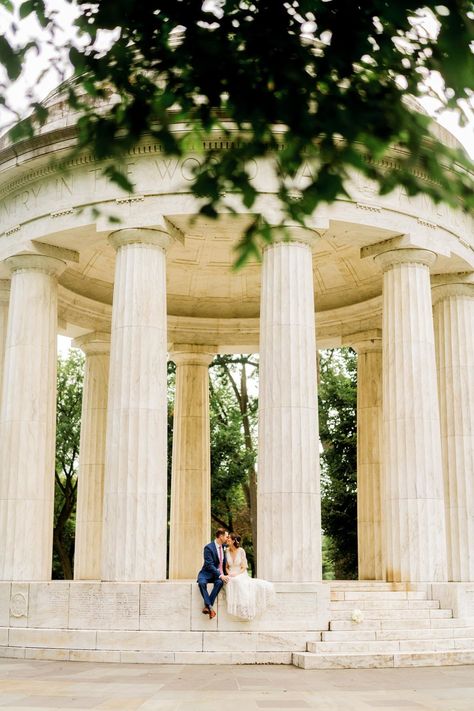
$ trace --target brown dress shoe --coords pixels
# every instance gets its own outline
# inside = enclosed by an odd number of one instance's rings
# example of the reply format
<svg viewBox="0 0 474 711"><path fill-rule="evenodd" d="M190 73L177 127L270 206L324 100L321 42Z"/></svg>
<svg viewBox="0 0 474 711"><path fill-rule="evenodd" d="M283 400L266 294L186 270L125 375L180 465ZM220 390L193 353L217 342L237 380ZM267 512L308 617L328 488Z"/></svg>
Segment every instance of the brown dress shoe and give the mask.
<svg viewBox="0 0 474 711"><path fill-rule="evenodd" d="M216 612L212 609L210 609L209 614L210 619L212 619L216 617Z"/></svg>
<svg viewBox="0 0 474 711"><path fill-rule="evenodd" d="M202 610L202 613L205 614L210 614L210 611L208 607L204 607Z"/></svg>

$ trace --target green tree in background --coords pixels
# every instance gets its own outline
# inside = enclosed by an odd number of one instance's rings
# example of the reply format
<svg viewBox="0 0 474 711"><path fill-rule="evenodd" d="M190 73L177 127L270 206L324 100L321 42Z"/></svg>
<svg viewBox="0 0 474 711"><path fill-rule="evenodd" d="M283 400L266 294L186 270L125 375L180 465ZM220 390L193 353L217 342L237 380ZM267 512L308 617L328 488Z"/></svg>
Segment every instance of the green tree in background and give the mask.
<svg viewBox="0 0 474 711"><path fill-rule="evenodd" d="M124 166L129 151L146 135L161 146L164 155L180 157L190 150L201 153L189 188L201 202L201 212L211 217L227 207L226 194L239 193L246 208L253 208L258 192L252 179L258 159L279 156L276 175L282 219L303 223L319 204L346 194L348 179L354 172L374 181L383 195L400 186L410 195L423 193L456 206L474 207L470 162L462 151L447 147L431 133L431 120L407 96L418 98L430 92L426 80L436 71L444 88L435 95L445 108L461 109L474 90L474 28L472 0L395 0L365 0L359 3L352 0L230 0L139 2L132 0L77 0L79 13L75 23L76 36L69 39L59 28L54 9L41 0L2 1L4 33L0 35L0 90L16 82L26 71L26 57L40 51L41 41L36 37L23 41L17 30L24 20L36 19L50 43L51 65L61 75L75 74L64 88L64 100L74 112L78 150L85 149L103 162L104 173L126 190L134 189ZM31 137L48 118L49 106L32 101L33 118L17 123L10 136L16 141ZM251 224L240 246L241 261L257 251L258 237L271 240L270 226L261 216ZM174 131L176 123L187 125L189 131ZM6 94L0 100L8 107Z"/></svg>
<svg viewBox="0 0 474 711"><path fill-rule="evenodd" d="M53 535L53 578L73 579L75 517L77 490L77 474L78 468L83 378L84 374L84 357L77 349L71 349L66 357L58 357L57 388L56 451L54 524Z"/></svg>
<svg viewBox="0 0 474 711"><path fill-rule="evenodd" d="M320 367L319 396L319 421L320 439L323 450L321 457L322 527L326 537L325 552L327 560L331 562L336 579L351 579L357 577L357 436L356 429L357 407L357 357L354 351L348 348L320 351L319 363Z"/></svg>
<svg viewBox="0 0 474 711"><path fill-rule="evenodd" d="M210 404L211 490L211 507L212 527L221 526L242 534L251 567L255 571L253 550L256 537L256 450L255 443L257 408L257 385L258 361L255 356L240 355L215 357L209 370ZM170 504L174 405L176 368L171 361L168 365L168 515Z"/></svg>
<svg viewBox="0 0 474 711"><path fill-rule="evenodd" d="M256 393L257 389L258 360L255 356L239 355L237 356L217 356L211 365L210 377L211 461L211 513L213 522L240 533L243 537L243 544L246 550L252 570L256 573L256 563L255 559L257 518L256 495L256 435L258 402Z"/></svg>
<svg viewBox="0 0 474 711"><path fill-rule="evenodd" d="M210 368L211 494L212 522L242 534L252 569L255 575L256 509L256 437L258 409L258 360L255 355L216 356ZM319 398L320 434L322 446L322 518L324 533L323 549L326 577L349 578L357 576L356 496L356 355L349 349L320 352ZM56 454L53 577L71 579L73 574L74 537L84 358L79 351L71 349L67 357L58 359L57 449ZM175 371L174 364L168 363L168 498L170 490Z"/></svg>

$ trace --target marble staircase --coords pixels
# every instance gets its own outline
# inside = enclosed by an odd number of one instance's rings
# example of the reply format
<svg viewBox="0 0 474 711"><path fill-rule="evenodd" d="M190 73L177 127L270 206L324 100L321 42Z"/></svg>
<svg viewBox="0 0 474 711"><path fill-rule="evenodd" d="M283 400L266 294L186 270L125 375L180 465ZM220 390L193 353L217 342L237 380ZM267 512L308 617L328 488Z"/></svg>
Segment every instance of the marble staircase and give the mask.
<svg viewBox="0 0 474 711"><path fill-rule="evenodd" d="M342 581L331 583L330 619L329 630L321 633L321 641L307 642L307 652L293 652L293 664L304 669L353 668L371 668L465 664L474 663L474 617L454 618L452 609L441 609L439 601L430 599L430 586L425 584L387 583L377 582Z"/></svg>

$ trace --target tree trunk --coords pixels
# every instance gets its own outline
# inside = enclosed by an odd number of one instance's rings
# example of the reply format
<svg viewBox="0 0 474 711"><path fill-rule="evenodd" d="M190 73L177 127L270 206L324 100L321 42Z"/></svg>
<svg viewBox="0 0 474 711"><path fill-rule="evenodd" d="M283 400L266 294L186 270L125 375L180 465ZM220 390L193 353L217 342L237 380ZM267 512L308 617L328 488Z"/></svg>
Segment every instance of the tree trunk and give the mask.
<svg viewBox="0 0 474 711"><path fill-rule="evenodd" d="M72 561L70 557L69 553L64 546L59 533L55 527L53 535L54 546L58 555L61 565L63 571L64 579L67 580L73 580L73 572Z"/></svg>
<svg viewBox="0 0 474 711"><path fill-rule="evenodd" d="M64 497L64 502L56 520L56 523L53 530L53 545L58 555L62 570L64 579L73 579L73 568L72 551L68 551L66 546L64 545L63 536L66 525L74 509L76 500L76 486L73 485L70 475L67 475L65 486L61 487Z"/></svg>

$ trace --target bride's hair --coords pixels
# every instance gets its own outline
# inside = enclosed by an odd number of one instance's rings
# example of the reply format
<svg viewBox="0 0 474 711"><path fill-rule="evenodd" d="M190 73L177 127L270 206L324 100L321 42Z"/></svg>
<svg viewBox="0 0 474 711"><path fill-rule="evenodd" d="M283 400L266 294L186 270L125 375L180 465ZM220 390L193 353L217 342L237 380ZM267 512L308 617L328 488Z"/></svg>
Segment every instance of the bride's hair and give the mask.
<svg viewBox="0 0 474 711"><path fill-rule="evenodd" d="M241 543L241 536L235 533L231 533L230 535L230 539L231 539L233 544L235 548L239 548Z"/></svg>

